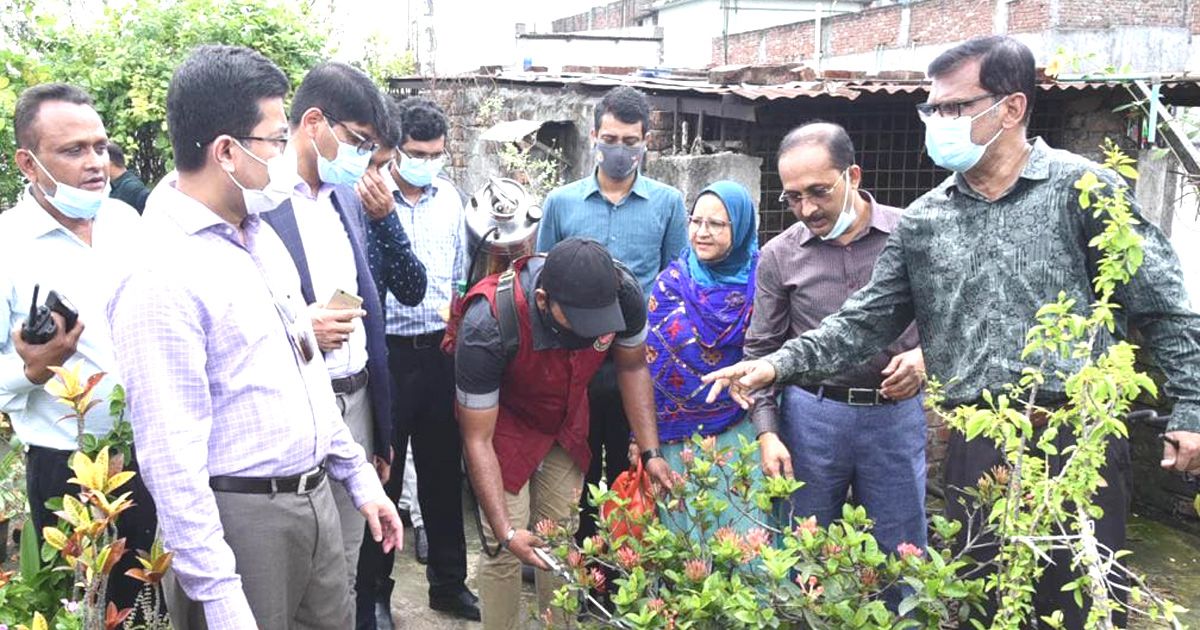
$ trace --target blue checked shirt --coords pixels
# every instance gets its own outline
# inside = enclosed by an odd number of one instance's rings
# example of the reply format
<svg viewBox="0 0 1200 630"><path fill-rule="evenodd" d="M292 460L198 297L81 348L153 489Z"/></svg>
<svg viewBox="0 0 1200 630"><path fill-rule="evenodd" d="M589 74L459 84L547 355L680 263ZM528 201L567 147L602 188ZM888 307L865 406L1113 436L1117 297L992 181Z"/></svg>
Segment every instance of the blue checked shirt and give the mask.
<svg viewBox="0 0 1200 630"><path fill-rule="evenodd" d="M410 237L415 255L426 267L427 285L424 299L417 305L411 307L400 304L389 291L386 296L386 335L415 336L444 330L446 324L442 314L448 311L456 282L466 276L466 254L467 240L465 236L464 211L461 199L451 183L443 178L435 178L434 182L426 188L414 206L398 192L392 193L397 202L395 212L404 230Z"/></svg>
<svg viewBox="0 0 1200 630"><path fill-rule="evenodd" d="M617 204L610 203L600 192L595 174L588 177L557 188L546 197L539 229L537 248L539 252L547 252L560 241L572 237L590 238L603 244L613 257L626 265L640 282L644 295L648 296L656 277L687 245L687 216L681 191L639 173L629 194Z"/></svg>

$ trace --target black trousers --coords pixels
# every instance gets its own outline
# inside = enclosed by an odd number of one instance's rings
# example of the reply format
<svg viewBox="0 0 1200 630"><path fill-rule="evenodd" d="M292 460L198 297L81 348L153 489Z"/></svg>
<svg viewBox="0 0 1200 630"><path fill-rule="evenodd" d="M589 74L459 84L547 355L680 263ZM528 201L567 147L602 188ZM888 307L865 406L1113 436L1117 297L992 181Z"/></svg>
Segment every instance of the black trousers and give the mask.
<svg viewBox="0 0 1200 630"><path fill-rule="evenodd" d="M575 537L579 542L596 533L597 508L590 504L588 487L603 480L610 486L619 474L630 467L628 453L630 430L616 378L616 372L612 359L608 358L589 384L589 401L590 423L588 436L591 454L591 461L585 477L585 484L581 497L580 525Z"/></svg>
<svg viewBox="0 0 1200 630"><path fill-rule="evenodd" d="M429 553L426 571L430 598L451 597L465 590L467 557L462 502L461 438L454 412L455 381L453 359L441 351L436 342L427 347L415 348L403 338L388 336L389 366L391 372L394 428L393 445L395 452L386 491L392 501L401 495L407 447L411 439L421 511L429 544ZM381 548L367 536L360 554L357 591L358 629L374 628L373 606L376 599L390 596L394 553L383 554Z"/></svg>
<svg viewBox="0 0 1200 630"><path fill-rule="evenodd" d="M107 592L107 600L115 604L119 609L132 607L143 584L125 575L126 570L140 566L136 559L136 550L149 551L155 539L156 529L156 513L154 503L139 474L118 490L118 494L128 491L135 506L119 516L117 523L118 537L125 537L127 552L111 572ZM67 451L29 446L26 455L27 492L33 524L40 548L43 541L41 534L43 528L55 526L59 518L45 505L47 500L68 494L77 495L81 486L67 481L75 475L67 464L72 451ZM136 466L127 464L127 469L136 471Z"/></svg>
<svg viewBox="0 0 1200 630"><path fill-rule="evenodd" d="M980 477L993 467L1004 463L1004 458L991 441L982 438L967 442L963 433L953 431L950 436L945 470L947 517L965 523L956 546L960 550L965 542L967 513L960 499L972 505L962 490L976 485ZM1099 489L1093 501L1104 510L1104 515L1096 524L1096 536L1099 542L1116 552L1125 548L1125 535L1130 499L1130 458L1128 442L1124 439L1111 439L1107 447L1106 463L1100 471L1108 486ZM1070 554L1063 550L1050 554L1054 564L1048 565L1036 588L1034 603L1037 617L1059 610L1063 611L1066 629L1082 629L1087 616L1087 598L1082 609L1075 604L1073 593L1061 591L1061 587L1080 575L1070 567ZM994 539L985 540L979 550L970 554L978 561L985 562L994 558L998 550ZM1075 442L1074 436L1065 431L1055 440L1060 454ZM972 531L978 531L987 514L987 510L975 510ZM1059 472L1066 458L1059 456L1050 458L1051 475ZM982 621L987 625L995 613L996 603L992 601ZM1125 627L1125 614L1114 618L1119 627ZM1113 573L1109 578L1120 585L1126 582ZM1038 627L1049 628L1038 621ZM1040 430L1035 433L1035 440L1041 434Z"/></svg>

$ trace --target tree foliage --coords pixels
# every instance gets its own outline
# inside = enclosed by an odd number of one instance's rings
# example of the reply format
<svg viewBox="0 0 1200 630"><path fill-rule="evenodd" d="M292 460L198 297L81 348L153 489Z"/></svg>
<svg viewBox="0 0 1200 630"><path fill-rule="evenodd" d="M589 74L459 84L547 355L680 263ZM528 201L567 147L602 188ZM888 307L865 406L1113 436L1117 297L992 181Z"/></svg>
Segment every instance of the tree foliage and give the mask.
<svg viewBox="0 0 1200 630"><path fill-rule="evenodd" d="M4 26L7 44L0 44L0 205L12 202L20 189L20 176L11 163L13 144L11 114L16 95L25 87L52 80L76 84L91 93L111 139L124 147L132 168L151 183L172 167L165 121L166 92L172 72L194 46L206 43L240 45L254 48L278 64L296 86L307 69L323 59L327 41L320 21L295 4L276 0L137 0L116 8L106 8L102 16L87 25L61 24L52 18L39 16L33 2L8 0L5 4L27 18Z"/></svg>

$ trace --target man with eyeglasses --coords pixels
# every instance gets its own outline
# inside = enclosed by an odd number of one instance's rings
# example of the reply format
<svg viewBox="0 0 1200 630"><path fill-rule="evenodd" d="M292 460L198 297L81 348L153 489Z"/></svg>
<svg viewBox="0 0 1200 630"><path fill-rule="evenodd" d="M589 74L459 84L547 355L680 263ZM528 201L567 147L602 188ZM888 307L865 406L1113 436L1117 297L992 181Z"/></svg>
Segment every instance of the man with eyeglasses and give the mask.
<svg viewBox="0 0 1200 630"><path fill-rule="evenodd" d="M925 418L920 395L924 366L916 328L910 324L899 337L869 358L824 377L759 392L751 416L759 436L764 474L793 476L806 484L790 498L790 516L814 517L824 527L840 517L848 488L875 522L874 534L881 549L893 551L902 543L926 545L925 498ZM778 168L784 191L778 200L789 207L799 221L763 246L758 266L755 303L745 346L746 357L753 360L773 353L787 341L815 328L868 281L879 254L900 220L901 210L877 202L871 194L860 188L863 172L856 163L853 143L841 125L816 121L794 129L783 138L778 153ZM782 414L775 395L782 394Z"/></svg>
<svg viewBox="0 0 1200 630"><path fill-rule="evenodd" d="M143 474L161 512L159 521L165 548L175 556L165 583L173 628L223 630L306 628L341 630L352 626L353 612L339 517L329 478L345 490L385 549L402 544L402 526L398 514L340 414L324 361L317 351L296 268L280 238L260 217L274 187L275 167L289 129L282 101L290 85L280 69L254 50L229 46L200 46L176 69L167 91L166 117L179 177L156 189L148 203L156 206L143 263L118 288L108 308L116 355L126 382L128 406Z"/></svg>
<svg viewBox="0 0 1200 630"><path fill-rule="evenodd" d="M292 183L286 201L263 216L285 243L299 273L302 293L342 417L358 444L369 453L381 481L387 481L391 459L392 410L382 301L385 290L406 305L420 303L426 288L425 268L415 255L403 227L391 212L366 212L354 188L367 172L367 165L389 127L383 95L365 73L345 64L329 61L310 70L296 91L291 107L290 143L280 162L280 177ZM350 590L355 587L358 559L364 536L364 523L349 494L335 487L334 495L341 520ZM377 257L380 264L372 266L370 258Z"/></svg>
<svg viewBox="0 0 1200 630"><path fill-rule="evenodd" d="M623 85L609 91L595 107L592 138L597 166L593 174L552 191L546 198L539 228L537 250L547 252L556 244L572 236L596 240L632 271L648 298L655 278L687 245L687 216L681 192L639 172L645 157L650 110L645 94ZM586 479L587 484L612 483L620 472L629 468L630 431L617 384L620 376L610 359L599 371L589 387L591 464ZM581 500L582 513L577 538L581 540L595 533L595 510L585 492Z"/></svg>
<svg viewBox="0 0 1200 630"><path fill-rule="evenodd" d="M934 162L954 173L911 205L877 261L871 282L818 328L786 342L780 350L762 359L735 365L705 377L719 388L732 385L735 399L778 380L785 383L822 378L859 361L892 342L912 320L919 328L929 372L945 384L945 404L988 406L982 391L1003 392L1005 384L1018 382L1025 367L1036 367L1040 357L1022 357L1026 332L1035 322L1038 309L1064 293L1081 305L1091 304L1098 254L1088 243L1105 229L1102 221L1080 206L1074 183L1085 173L1092 173L1109 186L1124 185L1119 176L1080 156L1051 148L1041 139L1026 137L1036 86L1035 59L1028 47L1013 38L995 36L972 39L937 56L928 69L932 80L928 101L917 108L926 125L926 148ZM1179 262L1162 232L1141 217L1135 200L1129 198L1145 259L1130 283L1117 289L1122 337L1131 325L1168 378L1163 391L1175 401L1161 466L1179 471L1200 472L1200 317L1189 307ZM1129 493L1129 451L1126 439L1112 439L1101 473L1105 482L1093 499L1105 514L1096 523L1095 537L1104 548L1116 552L1124 547ZM947 516L965 522L969 515L961 501L984 473L1005 460L988 439L971 440L952 432L946 462ZM1078 577L1067 554L1054 552L1035 591L1035 614L1062 610L1066 628L1083 628L1087 614L1074 601L1075 591L1061 588ZM1059 375L1075 372L1076 361L1049 356L1035 405L1050 410L1064 403L1066 385ZM1059 453L1069 452L1074 438L1066 431L1053 441ZM976 555L984 561L996 551L992 545ZM1034 413L1034 423L1044 425L1044 413ZM1063 462L1051 460L1051 475ZM1110 574L1109 579L1119 585L1123 577Z"/></svg>
<svg viewBox="0 0 1200 630"><path fill-rule="evenodd" d="M391 213L413 238L414 249L427 270L428 286L424 299L415 306L403 304L390 295L385 299L388 354L394 397L393 461L387 489L394 500L400 498L410 438L417 475L419 510L414 510L414 547L418 562L427 563L429 608L471 620L480 621L478 598L466 587L467 559L462 502L461 436L454 415L454 364L440 348L451 298L457 282L466 276L463 202L453 184L443 174L448 121L439 107L428 99L413 97L398 103L389 98L388 113L392 135L385 144L394 149L376 152L376 168L371 168L358 189L366 207L372 214ZM358 580L359 630L391 627L390 598L394 585L391 576L394 558L368 542L362 551Z"/></svg>
<svg viewBox="0 0 1200 630"><path fill-rule="evenodd" d="M108 139L103 121L85 90L63 83L47 83L24 89L14 106L13 127L16 148L12 161L28 184L18 203L0 215L0 251L6 259L0 270L0 410L6 413L25 450L26 488L32 524L24 533L41 541L43 528L56 526L58 519L45 501L80 492L68 463L78 445L77 424L63 419L66 408L46 387L54 377L51 366L80 366L84 377L107 372L92 391L94 400L106 401L114 387L123 382L104 317L107 302L120 279L138 263L142 223L136 212L124 202L108 197ZM156 529L153 503L139 475L120 491L132 490L135 507L121 515L116 526L130 549L150 549ZM55 332L44 339L22 334L22 327L33 315L30 306L43 306L52 290L71 302L79 315L70 328L60 313L52 313ZM124 575L126 570L138 566L131 553L112 572L106 596L121 609L133 605L142 584ZM109 434L115 421L106 402L85 413L84 434L99 439Z"/></svg>

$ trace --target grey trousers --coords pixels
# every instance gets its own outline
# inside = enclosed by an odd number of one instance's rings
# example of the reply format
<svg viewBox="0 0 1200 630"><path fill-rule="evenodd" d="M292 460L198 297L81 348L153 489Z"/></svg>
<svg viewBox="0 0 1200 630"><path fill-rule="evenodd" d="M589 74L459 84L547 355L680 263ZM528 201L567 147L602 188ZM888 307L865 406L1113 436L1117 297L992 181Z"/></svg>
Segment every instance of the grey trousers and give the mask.
<svg viewBox="0 0 1200 630"><path fill-rule="evenodd" d="M355 597L355 587L358 559L365 531L365 519L342 484L333 483L332 490L340 522L348 577L348 586L352 602ZM374 450L373 417L368 387L363 387L352 394L335 394L338 407L356 443L363 447L366 456L369 462Z"/></svg>
<svg viewBox="0 0 1200 630"><path fill-rule="evenodd" d="M353 627L353 600L345 584L346 566L339 520L330 485L342 485L328 480L308 495L214 493L226 542L232 548L245 595L260 630L342 630ZM203 605L187 598L173 573L169 573L164 581L167 604L174 630L206 630Z"/></svg>

